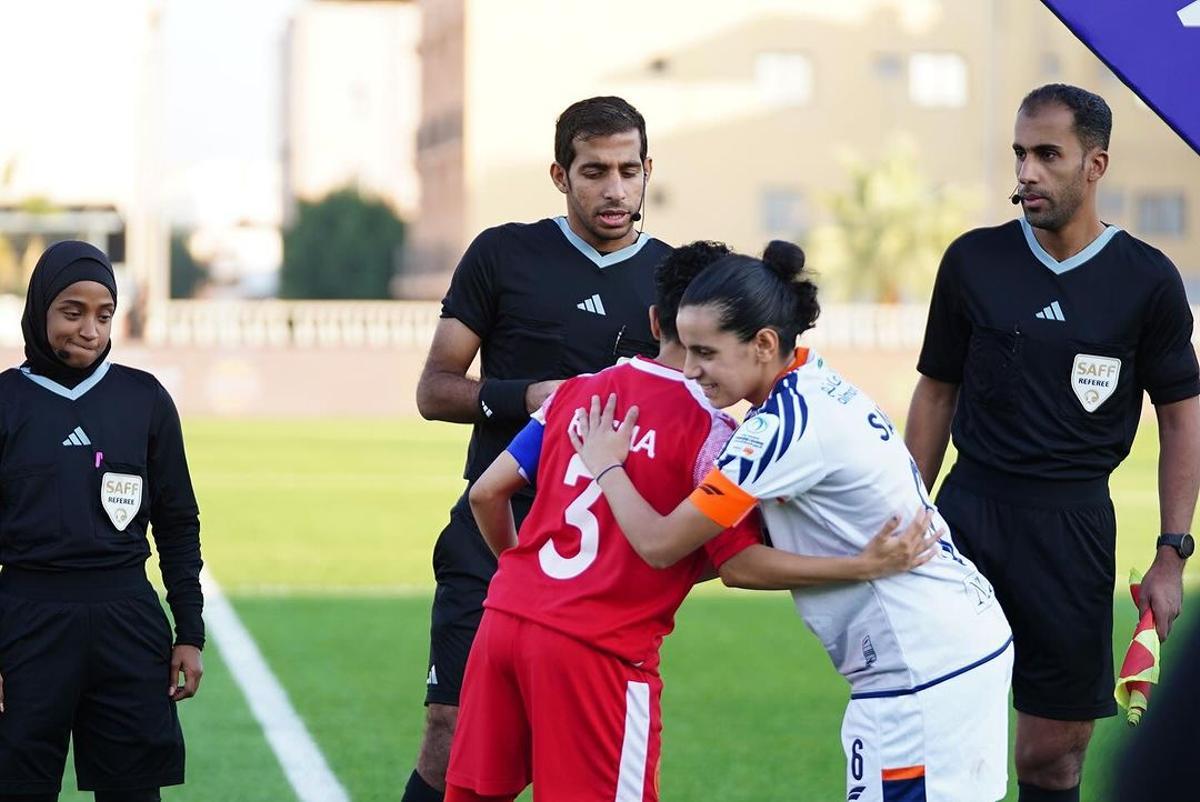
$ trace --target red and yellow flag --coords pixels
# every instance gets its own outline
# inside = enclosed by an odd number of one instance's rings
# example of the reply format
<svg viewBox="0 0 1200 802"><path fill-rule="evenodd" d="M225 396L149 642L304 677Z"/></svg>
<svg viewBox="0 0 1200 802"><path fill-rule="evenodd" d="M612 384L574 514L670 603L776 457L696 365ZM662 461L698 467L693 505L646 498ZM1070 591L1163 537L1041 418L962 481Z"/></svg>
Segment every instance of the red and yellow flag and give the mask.
<svg viewBox="0 0 1200 802"><path fill-rule="evenodd" d="M1152 610L1148 608L1141 615L1121 667L1115 690L1115 698L1119 704L1127 709L1127 720L1130 726L1137 726L1148 705L1152 685L1157 684L1159 677L1159 659L1160 645ZM1141 574L1134 568L1130 576L1130 589L1135 607L1140 607Z"/></svg>

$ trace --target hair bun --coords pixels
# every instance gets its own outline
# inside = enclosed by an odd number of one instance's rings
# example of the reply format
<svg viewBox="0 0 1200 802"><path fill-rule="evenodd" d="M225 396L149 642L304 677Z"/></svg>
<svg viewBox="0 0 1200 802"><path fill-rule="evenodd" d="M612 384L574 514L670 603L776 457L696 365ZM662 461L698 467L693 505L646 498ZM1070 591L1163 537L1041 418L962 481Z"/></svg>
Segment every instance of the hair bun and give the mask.
<svg viewBox="0 0 1200 802"><path fill-rule="evenodd" d="M790 283L794 281L802 274L805 264L805 253L797 244L781 240L771 240L763 251L762 261L785 281Z"/></svg>

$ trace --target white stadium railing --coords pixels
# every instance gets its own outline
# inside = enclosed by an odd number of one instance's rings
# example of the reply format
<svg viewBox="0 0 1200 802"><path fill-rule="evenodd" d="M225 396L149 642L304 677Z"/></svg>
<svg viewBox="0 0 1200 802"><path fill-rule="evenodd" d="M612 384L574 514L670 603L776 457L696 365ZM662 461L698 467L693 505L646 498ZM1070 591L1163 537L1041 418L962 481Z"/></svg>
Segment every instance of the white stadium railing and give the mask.
<svg viewBox="0 0 1200 802"><path fill-rule="evenodd" d="M236 347L286 347L309 348L336 347L424 347L430 342L441 309L437 303L394 301L317 301L299 302L265 300L261 301L173 301L164 305L148 323L146 337L148 344Z"/></svg>
<svg viewBox="0 0 1200 802"><path fill-rule="evenodd" d="M145 345L162 347L179 346L233 348L424 348L429 346L441 309L437 302L387 301L185 301L166 302L148 319ZM805 337L818 347L875 350L913 350L921 345L927 312L925 305L831 304L824 306L817 327ZM22 346L20 323L24 299L8 295L0 296L0 347ZM1200 306L1193 306L1193 316L1200 319Z"/></svg>

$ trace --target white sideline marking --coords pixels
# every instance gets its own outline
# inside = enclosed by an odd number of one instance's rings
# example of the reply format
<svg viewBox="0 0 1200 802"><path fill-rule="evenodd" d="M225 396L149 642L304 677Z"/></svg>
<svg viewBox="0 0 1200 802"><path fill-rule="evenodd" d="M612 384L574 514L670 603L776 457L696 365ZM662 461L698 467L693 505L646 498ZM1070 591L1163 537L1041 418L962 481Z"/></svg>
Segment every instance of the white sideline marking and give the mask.
<svg viewBox="0 0 1200 802"><path fill-rule="evenodd" d="M221 656L242 692L298 799L302 802L349 802L349 795L334 774L255 643L211 573L205 567L200 574L205 604L204 615L211 635L221 652Z"/></svg>

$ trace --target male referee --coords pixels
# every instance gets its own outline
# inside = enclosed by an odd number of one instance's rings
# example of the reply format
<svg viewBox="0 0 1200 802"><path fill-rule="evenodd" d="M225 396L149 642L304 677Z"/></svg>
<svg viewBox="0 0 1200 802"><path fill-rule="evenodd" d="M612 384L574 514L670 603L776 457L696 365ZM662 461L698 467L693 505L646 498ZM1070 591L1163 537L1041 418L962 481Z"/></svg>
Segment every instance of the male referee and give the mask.
<svg viewBox="0 0 1200 802"><path fill-rule="evenodd" d="M1157 553L1143 583L1143 603L1152 607L1163 639L1181 609L1183 563L1193 550L1190 527L1200 482L1200 378L1191 338L1193 321L1179 274L1166 255L1097 217L1096 193L1109 162L1110 110L1103 98L1075 87L1055 83L1030 92L1019 106L1013 143L1022 219L964 234L945 252L933 293L905 439L928 487L938 475L951 431L959 455L936 501L961 547L992 582L1015 635L1014 702L1018 715L1015 755L1021 802L1079 801L1081 768L1096 718L1115 715L1112 633L1116 525L1107 478L1128 453L1138 425L1144 390L1156 408L1159 432L1159 493L1161 524Z"/></svg>
<svg viewBox="0 0 1200 802"><path fill-rule="evenodd" d="M618 97L595 97L572 104L557 119L551 180L566 197L567 215L530 224L510 223L483 231L470 245L454 273L417 393L419 411L426 418L473 424L464 477L470 485L498 456L562 379L608 367L620 356L658 351L649 328L647 310L655 299L654 268L669 253L669 246L636 230L651 169L644 118L633 106ZM464 490L434 548L433 565L437 585L433 603L426 699L426 726L417 761L403 796L404 802L442 800L465 663L482 615L482 604L497 563L476 527ZM528 491L512 498L517 526L528 512L533 497ZM481 350L482 378L467 378L468 368Z"/></svg>

